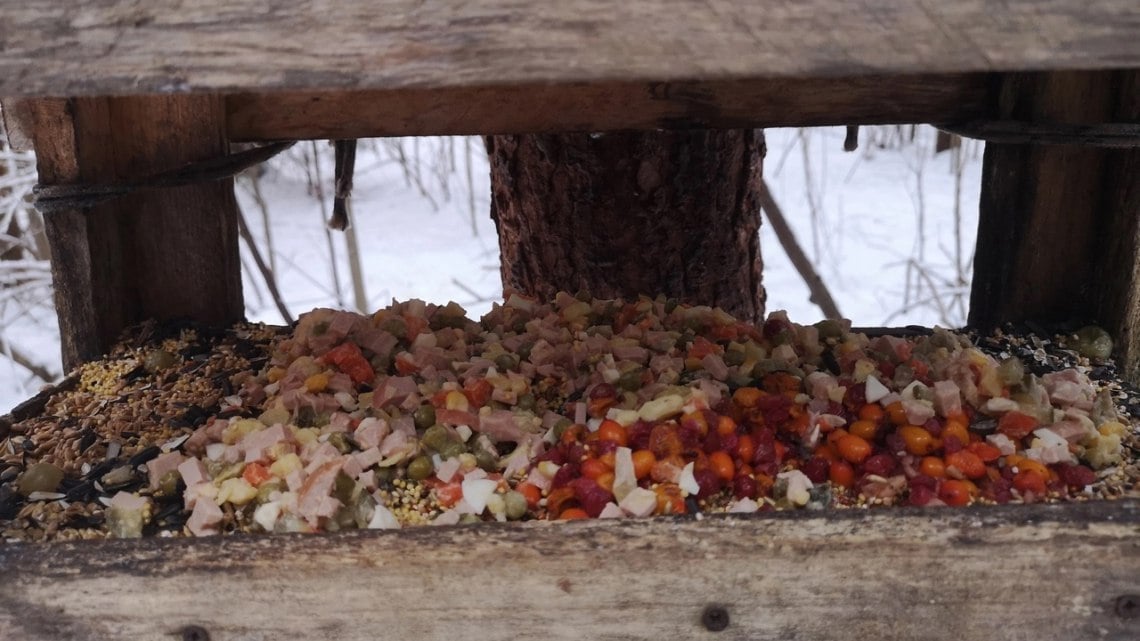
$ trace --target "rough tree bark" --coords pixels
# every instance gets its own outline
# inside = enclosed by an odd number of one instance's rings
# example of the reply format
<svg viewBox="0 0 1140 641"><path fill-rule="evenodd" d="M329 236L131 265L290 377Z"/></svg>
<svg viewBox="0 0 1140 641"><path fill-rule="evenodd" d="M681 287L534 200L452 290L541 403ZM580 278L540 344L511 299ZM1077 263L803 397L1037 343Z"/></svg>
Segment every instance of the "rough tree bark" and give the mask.
<svg viewBox="0 0 1140 641"><path fill-rule="evenodd" d="M580 134L548 134L487 137L492 183L491 214L498 230L504 288L544 298L552 297L558 290L585 290L601 298L664 294L688 303L718 306L742 319L759 320L764 308L759 241L761 170L765 146L762 132L755 130L703 130Z"/></svg>

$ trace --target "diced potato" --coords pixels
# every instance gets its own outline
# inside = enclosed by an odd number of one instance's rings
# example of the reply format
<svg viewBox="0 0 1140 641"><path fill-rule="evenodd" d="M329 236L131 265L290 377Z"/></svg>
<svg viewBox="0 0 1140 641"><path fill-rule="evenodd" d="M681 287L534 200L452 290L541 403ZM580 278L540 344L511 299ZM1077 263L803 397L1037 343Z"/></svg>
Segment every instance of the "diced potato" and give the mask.
<svg viewBox="0 0 1140 641"><path fill-rule="evenodd" d="M216 501L220 504L229 502L237 506L246 505L257 496L257 489L251 485L242 478L238 477L229 479L223 482L219 489Z"/></svg>

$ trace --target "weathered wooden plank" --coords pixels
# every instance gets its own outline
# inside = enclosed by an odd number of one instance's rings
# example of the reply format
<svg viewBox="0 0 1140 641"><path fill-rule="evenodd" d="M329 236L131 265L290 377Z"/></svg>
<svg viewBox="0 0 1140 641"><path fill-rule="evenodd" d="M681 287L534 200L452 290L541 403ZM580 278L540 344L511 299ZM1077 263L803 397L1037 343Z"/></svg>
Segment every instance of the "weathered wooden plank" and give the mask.
<svg viewBox="0 0 1140 641"><path fill-rule="evenodd" d="M648 83L612 82L566 86L537 85L461 88L236 94L226 98L228 134L232 140L335 139L382 136L536 133L634 129L725 128L939 122L951 122L981 117L989 106L993 77L982 74L867 76L821 79L771 78L752 80Z"/></svg>
<svg viewBox="0 0 1140 641"><path fill-rule="evenodd" d="M137 2L133 0L26 0L6 7L0 38L0 95L51 96L192 92L468 87L632 81L714 80L771 77L816 77L884 74L1140 67L1140 16L1134 0L1044 0L995 1L874 0L710 0L696 5L686 0L643 0L616 3L603 0L488 0L460 3L438 0L346 0L338 2L283 1L255 4L218 0Z"/></svg>
<svg viewBox="0 0 1140 641"><path fill-rule="evenodd" d="M985 153L979 227L970 310L970 325L982 327L1020 320L1098 322L1122 341L1120 353L1131 378L1135 379L1140 358L1140 339L1136 331L1137 287L1140 204L1136 178L1140 173L1140 152L1069 146L988 144ZM1136 120L1136 72L1064 72L1011 76L1001 93L1000 116L1026 120L1086 123Z"/></svg>
<svg viewBox="0 0 1140 641"><path fill-rule="evenodd" d="M87 210L67 210L45 214L45 225L53 256L52 265L64 363L67 368L102 354L123 328L148 318L190 317L207 323L224 324L240 319L243 314L236 228L236 207L231 180L135 193ZM34 142L40 181L44 184L97 184L138 177L227 153L221 98L214 96L93 98L6 101L5 108L18 130Z"/></svg>
<svg viewBox="0 0 1140 641"><path fill-rule="evenodd" d="M266 639L554 639L806 639L856 641L907 639L970 641L1001 639L1132 640L1140 634L1134 599L1140 599L1140 503L1133 502L992 508L852 511L705 518L482 525L333 535L93 542L0 546L0 638L32 641L64 638L129 640L170 638L188 630L215 641Z"/></svg>

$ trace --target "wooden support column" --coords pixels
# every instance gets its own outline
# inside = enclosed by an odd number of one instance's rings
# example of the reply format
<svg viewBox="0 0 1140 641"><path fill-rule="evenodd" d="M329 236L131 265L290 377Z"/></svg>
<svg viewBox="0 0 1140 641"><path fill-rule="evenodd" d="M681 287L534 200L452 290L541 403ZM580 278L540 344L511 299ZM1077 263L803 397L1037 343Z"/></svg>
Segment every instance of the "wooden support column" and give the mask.
<svg viewBox="0 0 1140 641"><path fill-rule="evenodd" d="M184 317L215 324L230 323L243 317L237 229L237 207L231 179L170 189L140 191L89 209L59 211L44 217L51 250L56 302L62 340L63 363L66 369L103 354L124 327L152 317L162 319ZM223 101L218 95L19 100L5 102L7 121L36 148L40 184L98 184L133 179L227 153Z"/></svg>
<svg viewBox="0 0 1140 641"><path fill-rule="evenodd" d="M1106 149L1068 145L988 144L985 151L979 225L969 320L971 326L990 327L1009 321L1089 321L1107 328L1117 341L1117 351L1129 379L1140 379L1140 330L1136 326L1140 299L1138 219L1140 215L1140 151ZM998 100L998 117L1041 122L1079 123L1136 122L1140 114L1137 72L1100 71L1010 75L1003 79Z"/></svg>

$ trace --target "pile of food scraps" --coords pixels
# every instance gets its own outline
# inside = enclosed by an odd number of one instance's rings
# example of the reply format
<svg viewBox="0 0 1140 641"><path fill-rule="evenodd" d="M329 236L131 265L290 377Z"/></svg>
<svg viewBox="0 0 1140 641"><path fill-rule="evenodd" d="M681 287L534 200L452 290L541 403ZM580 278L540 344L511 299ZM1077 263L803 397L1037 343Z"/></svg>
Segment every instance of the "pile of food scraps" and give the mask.
<svg viewBox="0 0 1140 641"><path fill-rule="evenodd" d="M507 520L645 517L656 515L905 505L926 506L1138 497L1140 436L1129 414L1138 397L1111 377L1111 340L1095 327L1058 339L997 334L977 338L941 329L869 336L837 320L799 327L777 311L760 326L742 323L720 310L659 299L597 300L562 293L549 305L515 295L475 322L459 306L406 301L367 316L322 308L306 314L291 330L242 325L223 331L148 326L9 418L0 454L0 528L6 540L247 532L308 532Z"/></svg>

